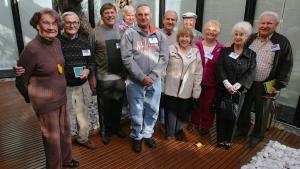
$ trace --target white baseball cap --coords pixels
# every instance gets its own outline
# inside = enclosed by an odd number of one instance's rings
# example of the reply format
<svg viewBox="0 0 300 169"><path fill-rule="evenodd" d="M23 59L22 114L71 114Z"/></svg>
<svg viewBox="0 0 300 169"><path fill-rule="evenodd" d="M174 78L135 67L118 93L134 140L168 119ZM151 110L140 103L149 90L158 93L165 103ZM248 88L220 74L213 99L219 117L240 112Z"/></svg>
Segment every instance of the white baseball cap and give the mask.
<svg viewBox="0 0 300 169"><path fill-rule="evenodd" d="M182 17L183 18L193 18L197 19L197 15L195 13L191 12L187 12L183 14Z"/></svg>

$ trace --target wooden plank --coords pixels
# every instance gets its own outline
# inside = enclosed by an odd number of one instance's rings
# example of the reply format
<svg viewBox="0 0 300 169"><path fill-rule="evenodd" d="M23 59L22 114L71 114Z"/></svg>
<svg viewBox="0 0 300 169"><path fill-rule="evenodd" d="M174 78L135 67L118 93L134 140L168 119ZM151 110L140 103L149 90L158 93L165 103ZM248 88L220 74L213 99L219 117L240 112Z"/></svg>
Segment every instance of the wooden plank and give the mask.
<svg viewBox="0 0 300 169"><path fill-rule="evenodd" d="M199 136L198 132L189 132L184 130L187 139L183 143L175 140L165 140L163 131L156 129L154 137L158 145L157 149L150 149L143 142L142 147L142 153L137 154L132 151L131 139L128 137L124 139L119 138L113 134L110 145L103 145L102 141L97 131L90 139L99 147L95 150L90 150L75 144L73 146L73 154L74 158L80 161L80 168L144 168L142 169L152 168L239 168L246 163L271 140L275 140L281 143L294 148L300 148L300 137L282 130L274 128L269 130L266 134L266 138L255 148L248 148L248 139L244 138L240 139L234 139L234 145L229 151L216 147L216 136L215 126L207 136ZM26 104L14 86L14 82L5 82L0 84L0 129L1 133L0 142L0 169L17 169L21 168L28 169L45 168L45 159L39 125L30 104ZM130 131L128 123L124 127L125 132L129 134ZM203 144L202 148L195 145L199 141Z"/></svg>

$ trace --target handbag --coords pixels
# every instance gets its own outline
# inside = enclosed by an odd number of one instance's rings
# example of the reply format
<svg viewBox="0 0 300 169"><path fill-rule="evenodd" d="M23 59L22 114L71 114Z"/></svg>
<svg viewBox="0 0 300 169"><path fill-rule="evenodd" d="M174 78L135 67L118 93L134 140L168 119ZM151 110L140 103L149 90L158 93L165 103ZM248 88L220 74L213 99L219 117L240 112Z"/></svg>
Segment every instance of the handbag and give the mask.
<svg viewBox="0 0 300 169"><path fill-rule="evenodd" d="M239 96L238 94L226 94L221 98L220 105L220 116L225 119L231 120L235 120L238 116L239 112L238 113L239 109L238 98L236 102L235 99L235 98Z"/></svg>

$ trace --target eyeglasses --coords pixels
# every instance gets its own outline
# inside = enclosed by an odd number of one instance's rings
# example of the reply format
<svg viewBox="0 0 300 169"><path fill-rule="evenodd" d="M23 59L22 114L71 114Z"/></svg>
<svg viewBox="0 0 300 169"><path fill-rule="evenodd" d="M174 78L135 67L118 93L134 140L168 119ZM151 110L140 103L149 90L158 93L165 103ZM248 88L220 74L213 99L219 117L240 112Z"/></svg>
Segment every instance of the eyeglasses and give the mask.
<svg viewBox="0 0 300 169"><path fill-rule="evenodd" d="M53 22L51 23L47 21L42 21L40 22L43 26L44 25L48 27L53 26L58 26L58 23L57 22Z"/></svg>
<svg viewBox="0 0 300 169"><path fill-rule="evenodd" d="M67 26L72 26L70 25L77 26L79 25L79 22L77 21L73 21L75 22L65 22L63 23Z"/></svg>
<svg viewBox="0 0 300 169"><path fill-rule="evenodd" d="M148 17L152 14L147 13L137 13L137 17Z"/></svg>

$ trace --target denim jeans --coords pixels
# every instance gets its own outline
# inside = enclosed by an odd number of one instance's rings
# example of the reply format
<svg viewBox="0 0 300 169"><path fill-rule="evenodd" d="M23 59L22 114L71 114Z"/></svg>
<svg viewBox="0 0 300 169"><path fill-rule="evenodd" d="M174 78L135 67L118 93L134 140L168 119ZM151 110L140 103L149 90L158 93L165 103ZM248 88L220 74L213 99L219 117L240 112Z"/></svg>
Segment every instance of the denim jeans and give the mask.
<svg viewBox="0 0 300 169"><path fill-rule="evenodd" d="M143 86L140 84L135 83L128 79L126 87L127 98L129 103L130 109L131 118L132 122L131 123L132 131L130 137L136 140L140 140L144 138L151 138L154 131L154 126L158 117L159 105L161 93L161 84L160 80L155 81L153 85L149 87Z"/></svg>

